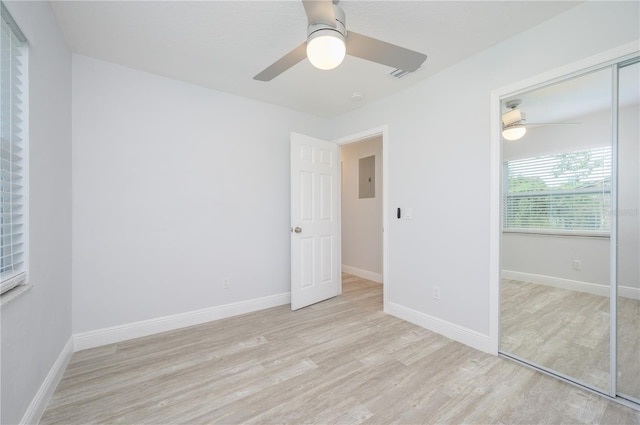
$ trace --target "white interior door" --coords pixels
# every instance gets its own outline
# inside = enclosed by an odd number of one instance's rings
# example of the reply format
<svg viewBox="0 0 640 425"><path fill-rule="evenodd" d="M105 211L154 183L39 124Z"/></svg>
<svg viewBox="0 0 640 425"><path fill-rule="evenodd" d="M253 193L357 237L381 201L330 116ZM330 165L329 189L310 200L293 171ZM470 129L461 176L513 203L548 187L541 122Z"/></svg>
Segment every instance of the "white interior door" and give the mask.
<svg viewBox="0 0 640 425"><path fill-rule="evenodd" d="M340 278L339 231L338 221L339 207L338 197L339 193L339 148L337 144L294 133L291 136L291 309L295 310L338 295Z"/></svg>

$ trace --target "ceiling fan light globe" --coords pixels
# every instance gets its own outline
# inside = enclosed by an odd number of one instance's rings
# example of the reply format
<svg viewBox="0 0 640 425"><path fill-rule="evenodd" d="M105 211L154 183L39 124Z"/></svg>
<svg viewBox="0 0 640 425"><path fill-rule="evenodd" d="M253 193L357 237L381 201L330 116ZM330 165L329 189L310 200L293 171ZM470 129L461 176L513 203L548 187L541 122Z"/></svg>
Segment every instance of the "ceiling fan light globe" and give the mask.
<svg viewBox="0 0 640 425"><path fill-rule="evenodd" d="M505 140L512 141L518 140L523 137L526 133L526 128L522 125L515 125L504 128L502 132L502 136Z"/></svg>
<svg viewBox="0 0 640 425"><path fill-rule="evenodd" d="M344 40L338 32L330 30L319 31L310 36L307 43L307 57L314 67L323 70L327 70L334 69L342 63L346 53L346 48Z"/></svg>

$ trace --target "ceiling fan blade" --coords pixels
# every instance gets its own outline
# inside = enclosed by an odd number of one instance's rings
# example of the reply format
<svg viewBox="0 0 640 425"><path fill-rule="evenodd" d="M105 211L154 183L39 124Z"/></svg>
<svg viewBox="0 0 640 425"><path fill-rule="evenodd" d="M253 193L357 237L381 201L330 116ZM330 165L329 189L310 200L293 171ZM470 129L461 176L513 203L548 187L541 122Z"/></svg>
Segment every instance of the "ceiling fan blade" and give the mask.
<svg viewBox="0 0 640 425"><path fill-rule="evenodd" d="M292 50L284 56L252 78L255 80L262 81L269 81L287 70L301 61L306 58L306 41Z"/></svg>
<svg viewBox="0 0 640 425"><path fill-rule="evenodd" d="M336 19L333 6L333 2L330 0L302 0L309 24L324 24L336 28Z"/></svg>
<svg viewBox="0 0 640 425"><path fill-rule="evenodd" d="M578 125L581 123L575 122L561 122L557 123L525 123L524 126L527 127L536 127L545 126L564 125Z"/></svg>
<svg viewBox="0 0 640 425"><path fill-rule="evenodd" d="M357 33L348 30L346 44L346 54L353 56L410 72L417 71L427 58L427 55L395 45Z"/></svg>

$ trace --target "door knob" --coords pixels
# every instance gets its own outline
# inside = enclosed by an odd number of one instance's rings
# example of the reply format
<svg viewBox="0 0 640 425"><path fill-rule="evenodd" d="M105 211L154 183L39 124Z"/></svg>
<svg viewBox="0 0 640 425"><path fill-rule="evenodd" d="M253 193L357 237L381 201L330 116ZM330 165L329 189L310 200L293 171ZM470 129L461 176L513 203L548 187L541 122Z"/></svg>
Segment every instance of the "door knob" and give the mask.
<svg viewBox="0 0 640 425"><path fill-rule="evenodd" d="M293 228L295 229L291 229L296 233L300 233L302 232L302 228L298 227Z"/></svg>

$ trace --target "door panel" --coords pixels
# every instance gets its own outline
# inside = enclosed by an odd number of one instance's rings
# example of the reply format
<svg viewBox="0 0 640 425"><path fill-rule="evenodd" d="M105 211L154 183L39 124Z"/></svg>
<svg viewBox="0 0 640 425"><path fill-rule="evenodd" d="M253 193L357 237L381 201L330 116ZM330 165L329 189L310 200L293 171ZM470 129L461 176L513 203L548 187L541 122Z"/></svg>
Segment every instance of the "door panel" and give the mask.
<svg viewBox="0 0 640 425"><path fill-rule="evenodd" d="M339 285L338 186L338 146L333 143L298 134L292 133L291 138L291 294L291 309L295 310L338 295Z"/></svg>

